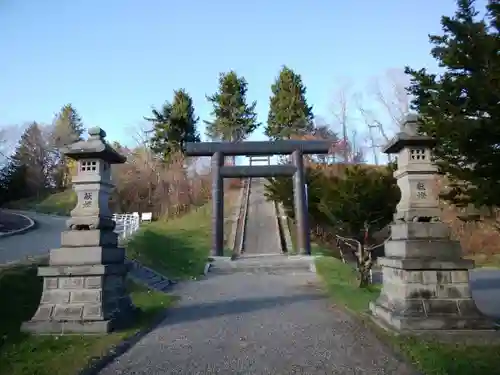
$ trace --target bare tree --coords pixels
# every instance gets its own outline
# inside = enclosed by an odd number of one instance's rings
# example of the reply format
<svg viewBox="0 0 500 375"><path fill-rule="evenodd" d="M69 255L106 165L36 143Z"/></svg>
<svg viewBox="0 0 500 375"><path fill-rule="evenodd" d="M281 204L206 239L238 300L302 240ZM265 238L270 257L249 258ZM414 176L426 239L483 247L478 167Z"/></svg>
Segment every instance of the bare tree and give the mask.
<svg viewBox="0 0 500 375"><path fill-rule="evenodd" d="M135 144L141 147L148 147L150 142L151 135L153 127L149 122L143 122L134 127L127 129L127 133L132 135L131 137Z"/></svg>
<svg viewBox="0 0 500 375"><path fill-rule="evenodd" d="M378 153L381 147L388 143L391 139L400 129L404 118L409 113L410 105L410 98L405 88L409 85L409 79L402 69L389 69L380 77L373 78L367 87L367 91L364 95L360 94L355 95L359 112L364 122L368 129L372 149L374 153ZM392 161L391 155L388 155L389 161ZM375 160L378 161L378 155Z"/></svg>
<svg viewBox="0 0 500 375"><path fill-rule="evenodd" d="M332 124L328 123L325 119L319 116L315 116L314 121L314 129L312 133L312 139L328 140L334 143L338 142L339 138L337 134L334 130ZM327 155L308 155L307 157L312 160L320 164L328 164L336 162L336 154L329 154Z"/></svg>
<svg viewBox="0 0 500 375"><path fill-rule="evenodd" d="M352 93L352 87L349 83L345 83L334 93L334 100L332 104L332 113L334 117L336 125L334 128L340 129L339 134L339 141L335 152L343 156L342 158L345 163L358 163L363 161L363 153L364 143L360 134L359 130L356 125L355 110L356 108L351 106L351 105L356 96Z"/></svg>
<svg viewBox="0 0 500 375"><path fill-rule="evenodd" d="M115 165L112 170L113 178L117 186L112 203L114 210L124 212L153 212L155 217L164 216L174 216L187 211L192 206L199 206L208 199L210 191L210 176L201 175L194 167L188 174L189 165L180 152L174 155L166 162L153 152L149 147L149 136L147 128L141 125L129 131L136 143L135 147L131 149L122 146L119 151L127 156L127 162L122 165Z"/></svg>
<svg viewBox="0 0 500 375"><path fill-rule="evenodd" d="M348 140L349 124L350 120L348 104L351 94L351 88L350 84L344 83L336 92L334 95L334 101L333 105L332 112L337 122L341 129L340 133L341 139L344 145L343 156L344 162L348 163L349 157Z"/></svg>

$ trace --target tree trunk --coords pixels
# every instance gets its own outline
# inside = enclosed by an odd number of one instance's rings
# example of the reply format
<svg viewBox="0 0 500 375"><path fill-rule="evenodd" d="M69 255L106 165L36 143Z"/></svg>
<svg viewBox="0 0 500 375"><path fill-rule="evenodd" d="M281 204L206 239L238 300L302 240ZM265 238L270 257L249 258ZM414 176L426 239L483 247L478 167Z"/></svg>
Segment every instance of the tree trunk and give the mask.
<svg viewBox="0 0 500 375"><path fill-rule="evenodd" d="M360 282L359 287L362 288L366 288L371 283L370 276L370 272L373 262L372 263L371 251L366 248L363 240L363 243L360 242L358 250L358 269Z"/></svg>
<svg viewBox="0 0 500 375"><path fill-rule="evenodd" d="M359 286L361 288L365 288L369 286L370 284L370 270L371 268L369 264L365 262L362 262L359 266L358 270L359 272L359 277L360 281Z"/></svg>

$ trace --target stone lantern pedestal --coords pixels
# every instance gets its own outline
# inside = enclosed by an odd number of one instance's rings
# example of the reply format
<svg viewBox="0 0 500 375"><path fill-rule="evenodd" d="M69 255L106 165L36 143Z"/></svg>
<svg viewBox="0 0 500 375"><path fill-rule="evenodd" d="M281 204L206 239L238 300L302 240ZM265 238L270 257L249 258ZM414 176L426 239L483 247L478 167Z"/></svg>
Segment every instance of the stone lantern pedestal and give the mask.
<svg viewBox="0 0 500 375"><path fill-rule="evenodd" d="M77 161L78 165L77 175L73 179L73 186L78 198L76 207L71 211L71 217L67 222L68 229L61 234L61 248L50 250L49 266L38 268L38 275L43 277L43 291L39 307L30 321L23 323L22 330L39 334L92 333L105 333L129 324L135 310L127 293L125 283L127 268L125 264L125 250L118 247L117 234L113 232L115 225L108 204L110 194L112 189L110 164L125 163L125 158L110 147L105 140L105 132L99 128L91 128L88 141L81 141L73 144L63 151L65 155Z"/></svg>
<svg viewBox="0 0 500 375"><path fill-rule="evenodd" d="M401 331L446 330L493 329L493 322L480 313L472 299L469 281L469 269L474 268L474 261L463 259L460 243L450 240L450 228L440 220L441 213L438 200L432 185L438 170L431 160L431 150L436 141L431 138L417 134L417 117L408 116L403 131L396 136L385 149L384 153L398 153L398 167L394 174L401 192L401 200L397 206L391 230L391 238L385 245L385 257L379 258L378 262L382 269L383 284L380 296L375 302L370 304L370 309L375 319L383 325Z"/></svg>

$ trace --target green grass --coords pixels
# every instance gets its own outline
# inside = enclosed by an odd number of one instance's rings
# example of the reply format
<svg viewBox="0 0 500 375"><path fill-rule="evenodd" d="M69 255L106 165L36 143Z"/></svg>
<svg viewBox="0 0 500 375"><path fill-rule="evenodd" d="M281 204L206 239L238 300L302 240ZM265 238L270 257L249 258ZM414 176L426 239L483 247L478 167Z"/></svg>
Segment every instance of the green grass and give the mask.
<svg viewBox="0 0 500 375"><path fill-rule="evenodd" d="M380 290L379 286L372 286L366 289L359 289L356 271L350 266L343 263L338 259L331 257L322 257L316 260L316 266L318 274L322 277L325 287L328 293L336 303L356 313L360 313L368 311L368 303L378 297Z"/></svg>
<svg viewBox="0 0 500 375"><path fill-rule="evenodd" d="M34 211L42 213L66 216L70 216L70 212L76 205L76 195L73 190L69 189L62 192L52 194L47 196L40 200L34 199L26 199L10 202L4 206L8 208L23 210Z"/></svg>
<svg viewBox="0 0 500 375"><path fill-rule="evenodd" d="M493 374L498 373L500 366L500 344L479 343L475 345L467 345L463 343L440 343L436 341L403 335L397 336L373 327L378 336L389 343L398 351L402 352L423 374L432 375L460 375ZM358 289L356 275L351 267L332 257L324 257L317 260L317 271L323 280L326 290L337 305L343 306L369 323L366 314L369 302L375 300L379 294L379 286L374 286L368 289Z"/></svg>
<svg viewBox="0 0 500 375"><path fill-rule="evenodd" d="M0 312L0 374L19 375L65 375L74 374L87 365L91 359L100 357L107 353L112 347L146 327L158 314L175 301L175 297L163 293L151 291L130 282L128 286L134 304L142 310L134 326L126 330L106 335L84 336L80 335L62 336L32 336L18 331L22 322L30 319L38 305L42 288L41 278L36 276L36 265L11 266L0 270L0 300L9 302L3 303Z"/></svg>
<svg viewBox="0 0 500 375"><path fill-rule="evenodd" d="M202 274L207 261L210 256L212 232L211 223L212 208L210 202L177 218L171 218L167 220L161 220L142 226L138 233L126 244L127 257L139 261L144 265L168 276L173 279L191 279L196 278ZM232 208L231 203L236 193L231 191L226 194L225 209L227 215ZM232 251L226 248L224 252L224 256L232 256ZM231 223L226 224L225 231L230 230Z"/></svg>
<svg viewBox="0 0 500 375"><path fill-rule="evenodd" d="M211 229L210 220L211 210L210 205L205 205L181 217L167 220L162 220L144 225L136 235L126 244L127 256L132 259L136 259L144 265L175 279L193 278L202 274L209 255L211 243Z"/></svg>

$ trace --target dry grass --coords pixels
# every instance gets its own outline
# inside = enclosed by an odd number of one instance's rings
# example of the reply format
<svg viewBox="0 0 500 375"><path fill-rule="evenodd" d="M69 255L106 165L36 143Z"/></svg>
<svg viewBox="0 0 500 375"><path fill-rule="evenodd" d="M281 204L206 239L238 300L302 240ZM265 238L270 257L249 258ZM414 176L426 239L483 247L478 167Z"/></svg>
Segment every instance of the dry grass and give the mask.
<svg viewBox="0 0 500 375"><path fill-rule="evenodd" d="M452 239L456 240L460 242L465 256L476 260L479 265L500 264L499 258L500 254L500 233L498 230L498 219L490 216L481 215L480 220L474 221L465 221L460 217L464 214L464 210L453 206L444 201L440 201L443 210L442 219L450 226L452 234ZM434 189L436 194L443 191L447 182L444 177L436 177Z"/></svg>

